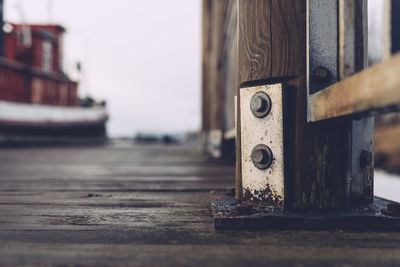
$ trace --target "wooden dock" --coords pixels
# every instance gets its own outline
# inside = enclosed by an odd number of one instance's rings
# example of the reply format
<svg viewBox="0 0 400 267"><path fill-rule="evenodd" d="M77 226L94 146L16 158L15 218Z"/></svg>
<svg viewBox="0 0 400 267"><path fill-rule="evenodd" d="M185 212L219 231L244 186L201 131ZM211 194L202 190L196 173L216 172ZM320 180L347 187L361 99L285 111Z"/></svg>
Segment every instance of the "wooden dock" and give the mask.
<svg viewBox="0 0 400 267"><path fill-rule="evenodd" d="M234 166L229 163L212 160L179 146L128 146L120 147L56 148L21 148L0 150L0 265L90 265L195 266L237 266L261 264L306 266L311 265L351 265L376 266L400 264L400 233L388 232L362 232L254 231L214 231L210 208L209 190L224 189L235 184Z"/></svg>

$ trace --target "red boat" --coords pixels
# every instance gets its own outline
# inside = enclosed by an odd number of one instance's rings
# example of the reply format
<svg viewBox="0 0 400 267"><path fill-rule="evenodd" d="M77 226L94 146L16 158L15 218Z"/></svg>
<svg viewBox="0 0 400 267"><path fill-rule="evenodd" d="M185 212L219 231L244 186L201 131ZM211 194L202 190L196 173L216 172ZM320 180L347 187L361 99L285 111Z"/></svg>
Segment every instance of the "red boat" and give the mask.
<svg viewBox="0 0 400 267"><path fill-rule="evenodd" d="M59 25L33 25L5 23L0 35L0 143L12 143L83 142L103 142L106 138L106 130L105 126L108 116L104 103L97 103L93 101L86 102L84 107L78 97L77 90L78 83L70 79L63 71L63 36L65 29Z"/></svg>

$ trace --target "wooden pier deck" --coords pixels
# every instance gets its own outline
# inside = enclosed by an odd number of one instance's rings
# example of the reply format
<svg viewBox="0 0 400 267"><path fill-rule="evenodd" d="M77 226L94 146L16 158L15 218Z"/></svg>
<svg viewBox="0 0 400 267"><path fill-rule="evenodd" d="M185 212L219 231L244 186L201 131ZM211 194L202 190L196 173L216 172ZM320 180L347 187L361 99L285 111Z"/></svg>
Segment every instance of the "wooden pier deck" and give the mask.
<svg viewBox="0 0 400 267"><path fill-rule="evenodd" d="M311 265L356 265L365 266L400 265L400 233L360 233L336 231L332 232L284 231L214 231L210 214L209 191L213 189L223 189L234 184L234 165L212 160L177 146L137 146L115 147L110 146L86 148L34 148L0 149L0 265L111 265L176 266L183 265L216 266L237 266L262 264L306 266Z"/></svg>

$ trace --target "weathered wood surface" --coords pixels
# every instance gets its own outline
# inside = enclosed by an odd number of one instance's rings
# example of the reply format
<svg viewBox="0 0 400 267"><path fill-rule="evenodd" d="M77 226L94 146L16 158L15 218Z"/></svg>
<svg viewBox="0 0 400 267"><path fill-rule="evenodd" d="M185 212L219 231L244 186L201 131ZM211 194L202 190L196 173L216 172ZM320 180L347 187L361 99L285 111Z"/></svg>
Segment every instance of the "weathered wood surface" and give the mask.
<svg viewBox="0 0 400 267"><path fill-rule="evenodd" d="M220 265L231 266L264 264L281 265L351 265L376 266L400 264L400 233L370 233L285 231L281 232L233 231L215 231L210 214L210 203L209 190L225 188L234 184L234 167L218 161L212 161L179 147L127 146L123 147L87 148L50 148L0 149L0 265L36 265L55 264L104 265L185 266L192 265L211 266Z"/></svg>
<svg viewBox="0 0 400 267"><path fill-rule="evenodd" d="M206 133L210 130L210 120L209 91L209 81L210 75L209 71L210 65L211 41L211 8L212 4L211 0L203 0L202 3L202 131Z"/></svg>
<svg viewBox="0 0 400 267"><path fill-rule="evenodd" d="M208 0L204 0L202 3L203 16L202 21L202 70L202 128L206 133L211 130L225 131L225 94L224 89L226 82L225 72L226 72L224 48L226 42L226 38L225 26L228 15L227 10L229 4L229 0L218 0L214 1Z"/></svg>
<svg viewBox="0 0 400 267"><path fill-rule="evenodd" d="M308 120L311 122L349 115L354 115L359 116L360 113L366 113L373 114L379 111L387 112L400 109L400 79L398 74L400 71L400 53L390 59L354 75L315 94L310 97L309 112L309 116Z"/></svg>
<svg viewBox="0 0 400 267"><path fill-rule="evenodd" d="M286 0L282 1L264 0L238 0L238 67L239 85L243 87L288 81L288 105L291 109L291 119L293 129L288 146L293 156L290 160L293 164L290 184L296 184L297 192L290 192L287 203L294 203L296 198L301 199L304 191L299 184L303 183L307 176L305 170L310 164L305 158L309 159L308 154L303 155L306 145L303 140L308 139L310 133L306 132L306 103L307 99L306 80L306 1L298 1ZM237 126L240 127L240 119ZM288 205L297 206L292 204Z"/></svg>

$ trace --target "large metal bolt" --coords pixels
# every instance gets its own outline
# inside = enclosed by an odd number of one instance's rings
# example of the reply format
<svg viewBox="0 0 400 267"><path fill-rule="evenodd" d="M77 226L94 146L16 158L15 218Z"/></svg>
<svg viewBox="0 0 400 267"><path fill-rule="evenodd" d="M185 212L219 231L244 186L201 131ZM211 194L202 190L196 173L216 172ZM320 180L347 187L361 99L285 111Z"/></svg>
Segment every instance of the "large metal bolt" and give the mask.
<svg viewBox="0 0 400 267"><path fill-rule="evenodd" d="M321 82L325 82L329 81L331 74L330 76L330 72L327 68L320 66L319 66L315 69L314 74L315 79Z"/></svg>
<svg viewBox="0 0 400 267"><path fill-rule="evenodd" d="M368 151L362 150L360 156L360 167L363 168L368 167L366 166L371 166L372 162L372 153Z"/></svg>
<svg viewBox="0 0 400 267"><path fill-rule="evenodd" d="M271 149L267 146L263 144L259 144L253 148L251 155L251 158L254 165L258 168L263 170L269 168L272 163L273 157L273 155Z"/></svg>
<svg viewBox="0 0 400 267"><path fill-rule="evenodd" d="M252 97L250 103L250 108L254 116L261 118L267 116L271 109L271 101L269 97L266 93L262 92L256 92Z"/></svg>

